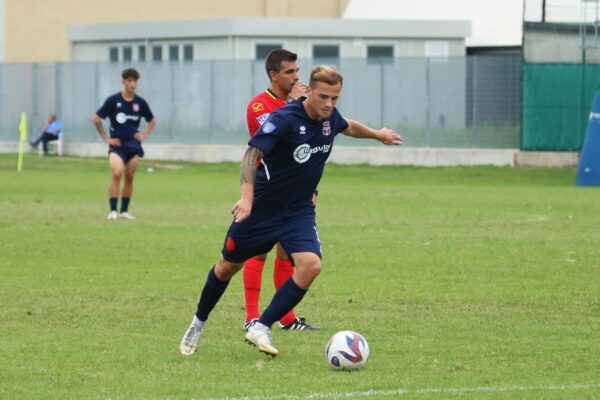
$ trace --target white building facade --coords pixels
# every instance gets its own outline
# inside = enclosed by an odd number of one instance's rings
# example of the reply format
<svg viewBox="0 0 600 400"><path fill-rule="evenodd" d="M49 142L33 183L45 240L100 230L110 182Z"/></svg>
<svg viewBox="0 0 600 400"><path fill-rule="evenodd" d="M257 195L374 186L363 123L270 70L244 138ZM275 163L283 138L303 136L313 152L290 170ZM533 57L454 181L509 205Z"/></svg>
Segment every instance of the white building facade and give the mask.
<svg viewBox="0 0 600 400"><path fill-rule="evenodd" d="M390 21L326 19L282 18L225 18L197 20L99 24L70 26L67 34L71 45L71 60L76 61L105 61L120 62L218 60L244 60L251 59L264 60L265 55L274 48L283 47L295 52L303 59L370 58L376 59L406 57L448 57L465 55L465 38L470 34L471 24L467 21Z"/></svg>

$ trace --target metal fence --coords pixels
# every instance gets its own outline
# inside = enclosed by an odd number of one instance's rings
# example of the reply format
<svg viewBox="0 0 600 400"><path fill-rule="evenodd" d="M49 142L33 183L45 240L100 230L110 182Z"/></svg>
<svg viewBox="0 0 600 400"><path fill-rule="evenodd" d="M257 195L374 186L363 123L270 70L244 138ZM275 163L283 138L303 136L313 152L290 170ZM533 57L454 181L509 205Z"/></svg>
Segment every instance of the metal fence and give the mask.
<svg viewBox="0 0 600 400"><path fill-rule="evenodd" d="M333 63L344 74L344 85L338 108L344 117L360 120L374 127L389 126L402 133L407 147L460 147L515 148L519 147L521 63L520 56L458 56L445 59L417 58L400 58L377 63L363 59L339 59ZM150 139L154 143L229 144L245 142L248 138L245 117L247 101L267 87L268 82L263 63L249 60L213 60L184 63L142 63L133 65L141 74L137 92L148 101L157 119L157 126ZM132 65L114 63L76 63L0 64L0 141L17 140L20 114L24 111L30 116L30 132L39 132L49 111L56 113L65 125L64 142L96 142L100 140L91 122L91 118L107 96L121 90L121 70ZM302 79L307 80L313 60L299 60ZM346 145L369 143L341 137L340 142Z"/></svg>

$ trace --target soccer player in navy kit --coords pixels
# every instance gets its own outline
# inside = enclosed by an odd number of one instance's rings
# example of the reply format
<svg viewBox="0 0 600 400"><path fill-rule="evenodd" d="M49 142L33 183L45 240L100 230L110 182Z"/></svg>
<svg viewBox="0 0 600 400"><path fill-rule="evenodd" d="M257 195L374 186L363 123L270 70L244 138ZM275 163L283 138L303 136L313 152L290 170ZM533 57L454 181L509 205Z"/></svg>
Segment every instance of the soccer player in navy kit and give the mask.
<svg viewBox="0 0 600 400"><path fill-rule="evenodd" d="M144 153L141 144L155 127L156 121L146 101L136 94L137 83L140 75L134 68L127 68L122 73L123 90L107 98L103 105L97 111L92 120L99 134L104 142L109 145L109 164L112 171L112 178L109 188L109 198L110 212L107 219L112 220L119 218L136 219L127 211L133 190L133 181L139 159ZM121 193L121 204L120 213L117 215L117 204L120 191L120 181L124 175L124 184ZM101 120L108 116L110 120L110 137L105 131ZM138 132L142 116L148 124L143 132Z"/></svg>
<svg viewBox="0 0 600 400"><path fill-rule="evenodd" d="M299 68L296 54L282 48L271 51L267 56L265 66L271 84L269 88L253 98L247 105L247 124L250 136L254 135L272 112L288 104L289 100L294 100L303 96L306 90L306 85L299 80ZM267 256L267 254L260 254L247 260L244 266L243 277L245 300L246 316L244 330L246 331L260 318L259 301L262 284L262 274ZM279 243L275 245L276 251L273 268L273 281L277 290L287 279L293 275L294 268L283 247ZM304 317L297 317L293 309L280 320L280 328L286 330L318 330L318 327L307 323ZM316 193L313 199L316 205Z"/></svg>
<svg viewBox="0 0 600 400"><path fill-rule="evenodd" d="M196 313L180 344L180 353L190 356L196 352L209 315L226 289L231 278L242 268L244 261L255 255L267 252L279 241L295 264L294 274L278 290L258 321L246 333L246 341L257 346L261 352L274 356L279 353L271 341L271 326L299 303L321 270L321 246L316 226L312 195L320 180L335 137L340 132L352 137L376 139L387 145L401 145L401 135L388 128L374 130L359 122L343 118L335 108L343 83L342 75L332 67L318 66L311 72L307 96L275 111L251 139L241 164L241 198L231 209L234 219L227 233L219 262L210 270L199 301Z"/></svg>

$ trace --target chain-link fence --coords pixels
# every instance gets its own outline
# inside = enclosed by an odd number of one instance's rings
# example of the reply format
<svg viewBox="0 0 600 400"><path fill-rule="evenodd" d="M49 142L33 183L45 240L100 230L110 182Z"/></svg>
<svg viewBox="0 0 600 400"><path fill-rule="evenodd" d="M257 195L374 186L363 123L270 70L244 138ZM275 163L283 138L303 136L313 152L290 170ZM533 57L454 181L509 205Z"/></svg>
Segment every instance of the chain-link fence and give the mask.
<svg viewBox="0 0 600 400"><path fill-rule="evenodd" d="M515 148L519 146L520 115L520 56L474 56L438 59L426 58L400 58L377 63L363 59L339 59L334 64L344 74L344 85L338 108L345 117L360 120L374 127L389 126L404 134L405 146ZM248 139L245 116L247 102L269 85L263 62L244 60L214 60L185 63L142 63L133 65L141 74L137 92L148 101L157 119L157 127L151 138L153 143L228 144L244 142ZM0 64L0 141L16 140L20 115L23 110L30 116L30 132L39 132L49 111L56 113L65 125L65 142L91 142L100 141L91 122L92 116L107 96L121 90L121 70L130 66L116 63L38 63L32 64ZM303 80L307 80L312 60L299 60ZM365 141L354 141L341 138L340 143L366 145Z"/></svg>

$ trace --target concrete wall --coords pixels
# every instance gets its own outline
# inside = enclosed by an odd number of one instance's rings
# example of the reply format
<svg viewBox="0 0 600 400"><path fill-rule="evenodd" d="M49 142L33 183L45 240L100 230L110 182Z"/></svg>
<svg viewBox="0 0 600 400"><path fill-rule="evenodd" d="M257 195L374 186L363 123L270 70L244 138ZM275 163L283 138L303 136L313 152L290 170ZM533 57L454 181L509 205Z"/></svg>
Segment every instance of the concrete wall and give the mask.
<svg viewBox="0 0 600 400"><path fill-rule="evenodd" d="M542 152L524 151L515 153L515 159L514 166L547 167L576 167L579 163L580 154L576 152Z"/></svg>
<svg viewBox="0 0 600 400"><path fill-rule="evenodd" d="M567 167L577 167L579 160L579 154L574 152L522 152L516 149L460 149L438 148L358 147L335 146L329 161L340 164L403 165L434 167L443 166L467 166L482 165L505 166ZM246 145L204 145L148 144L143 146L146 154L144 159L167 161L185 161L213 163L218 162L237 162L241 161ZM107 146L101 143L66 143L64 147L64 154L85 157L105 157L107 153ZM0 142L0 153L14 153L18 151L17 142Z"/></svg>
<svg viewBox="0 0 600 400"><path fill-rule="evenodd" d="M581 40L579 34L575 32L571 33L530 32L526 32L524 36L524 54L525 60L529 63L544 63L548 62L557 63L581 63L582 59L581 44Z"/></svg>
<svg viewBox="0 0 600 400"><path fill-rule="evenodd" d="M241 16L252 17L303 17L318 18L323 17L340 18L350 0L233 0L223 1L201 0L171 0L167 2L152 0L105 0L100 2L75 0L0 0L0 4L6 3L6 14L4 19L0 19L6 21L6 61L15 62L58 61L70 61L70 46L67 36L67 27L71 25L103 23L166 20L186 20L191 19Z"/></svg>
<svg viewBox="0 0 600 400"><path fill-rule="evenodd" d="M567 63L571 64L584 62L583 41L582 35L577 25L557 24L551 24L547 27L542 24L530 23L525 25L525 29L523 38L524 58L527 63ZM600 44L594 40L593 26L589 24L586 38L585 63L600 63Z"/></svg>

